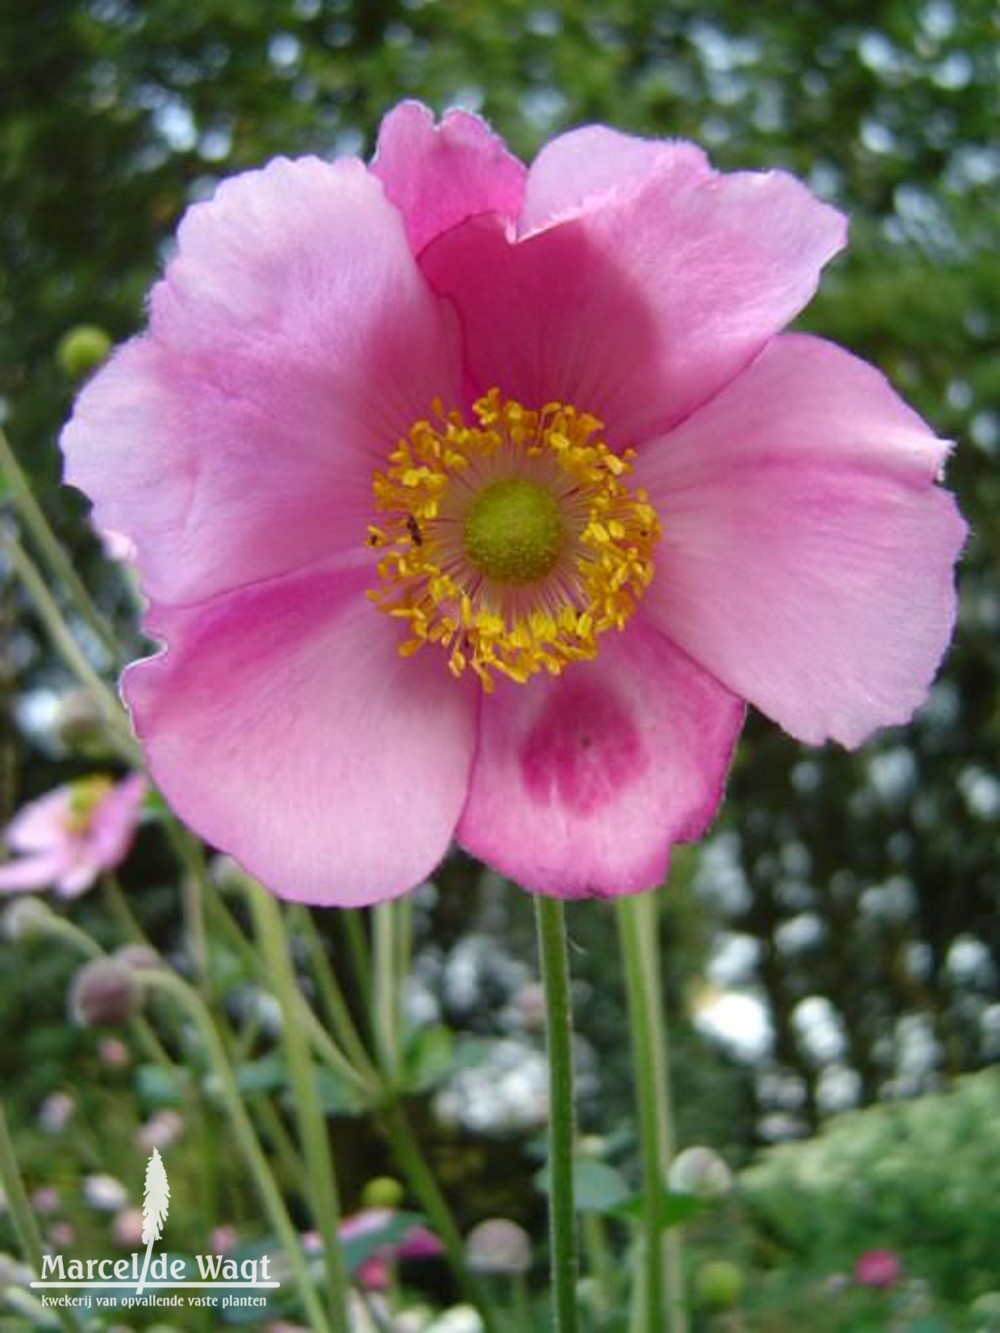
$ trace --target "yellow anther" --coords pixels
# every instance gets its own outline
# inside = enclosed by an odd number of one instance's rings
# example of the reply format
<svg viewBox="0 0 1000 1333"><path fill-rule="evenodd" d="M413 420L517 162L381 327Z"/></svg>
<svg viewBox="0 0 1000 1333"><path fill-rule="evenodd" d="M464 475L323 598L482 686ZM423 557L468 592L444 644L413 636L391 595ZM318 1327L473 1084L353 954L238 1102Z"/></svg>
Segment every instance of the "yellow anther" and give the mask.
<svg viewBox="0 0 1000 1333"><path fill-rule="evenodd" d="M632 450L614 455L599 437L602 422L565 404L547 403L539 412L503 398L495 388L474 404L476 425L434 403L434 419L417 421L372 481L379 521L368 528L368 543L382 552L376 567L380 581L368 594L381 610L408 623L409 633L399 651L409 657L430 641L445 649L449 670L457 677L470 668L489 693L497 671L522 684L541 669L557 676L568 662L595 657L600 634L624 626L653 576L653 552L660 535L659 522L645 490L631 491L622 479L631 471Z"/></svg>

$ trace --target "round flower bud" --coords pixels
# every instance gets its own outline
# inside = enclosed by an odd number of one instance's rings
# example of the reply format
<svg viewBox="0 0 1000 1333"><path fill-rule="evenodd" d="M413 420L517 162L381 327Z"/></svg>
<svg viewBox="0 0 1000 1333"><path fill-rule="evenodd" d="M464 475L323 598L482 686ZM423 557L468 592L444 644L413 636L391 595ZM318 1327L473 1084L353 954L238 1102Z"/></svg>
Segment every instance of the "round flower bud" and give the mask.
<svg viewBox="0 0 1000 1333"><path fill-rule="evenodd" d="M56 360L63 371L73 379L79 379L93 371L108 357L112 347L112 340L106 331L98 326L90 324L80 324L67 331L58 342L56 349Z"/></svg>
<svg viewBox="0 0 1000 1333"><path fill-rule="evenodd" d="M55 918L50 908L42 901L33 897L23 897L17 899L7 907L2 916L2 932L7 939L16 942L39 937L46 934Z"/></svg>
<svg viewBox="0 0 1000 1333"><path fill-rule="evenodd" d="M678 1193L690 1194L700 1199L706 1200L722 1198L730 1193L733 1181L731 1172L724 1160L712 1149L702 1146L695 1146L684 1150L674 1159L669 1170L668 1181L670 1189Z"/></svg>
<svg viewBox="0 0 1000 1333"><path fill-rule="evenodd" d="M60 697L57 703L53 720L53 730L60 744L68 750L81 753L92 758L104 758L109 752L107 722L105 716L89 690L81 688L66 691Z"/></svg>
<svg viewBox="0 0 1000 1333"><path fill-rule="evenodd" d="M404 1192L400 1183L392 1177L380 1176L373 1179L366 1183L362 1192L362 1204L363 1208L388 1209L398 1209L402 1201Z"/></svg>
<svg viewBox="0 0 1000 1333"><path fill-rule="evenodd" d="M69 1005L71 1017L79 1026L97 1026L121 1023L139 1012L142 1005L142 991L134 971L114 958L98 958L86 963L76 975L71 986Z"/></svg>
<svg viewBox="0 0 1000 1333"><path fill-rule="evenodd" d="M700 1265L695 1274L695 1293L699 1304L716 1309L729 1309L737 1305L742 1297L745 1285L742 1270L735 1264L726 1260L709 1260Z"/></svg>
<svg viewBox="0 0 1000 1333"><path fill-rule="evenodd" d="M117 948L112 955L113 960L120 965L133 971L141 971L161 968L165 965L160 954L154 948L140 944L129 944Z"/></svg>
<svg viewBox="0 0 1000 1333"><path fill-rule="evenodd" d="M501 1275L513 1275L526 1272L531 1267L531 1242L527 1232L517 1224L506 1219L495 1218L485 1220L472 1229L465 1241L466 1256L469 1267L476 1272Z"/></svg>

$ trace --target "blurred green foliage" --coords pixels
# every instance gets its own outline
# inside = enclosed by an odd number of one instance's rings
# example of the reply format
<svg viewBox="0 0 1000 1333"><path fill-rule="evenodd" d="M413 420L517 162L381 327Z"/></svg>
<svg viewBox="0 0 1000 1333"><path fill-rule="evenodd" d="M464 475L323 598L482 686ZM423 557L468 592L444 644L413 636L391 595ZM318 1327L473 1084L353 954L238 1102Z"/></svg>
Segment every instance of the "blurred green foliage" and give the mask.
<svg viewBox="0 0 1000 1333"><path fill-rule="evenodd" d="M379 116L402 95L478 109L526 156L560 128L596 118L639 133L698 138L721 167L787 166L852 215L852 250L835 264L803 323L880 362L896 384L957 446L949 477L974 528L962 573L963 610L956 645L929 705L912 728L883 736L858 755L804 749L751 718L716 841L725 875L680 876L667 926L672 1006L680 1016L722 929L755 942L755 961L742 980L766 1000L774 1031L769 1080L757 1080L758 1102L791 1129L812 1125L842 1094L870 1101L887 1089L910 1092L997 1057L1000 881L997 871L1000 614L996 567L1000 553L1000 302L996 13L989 0L739 6L730 0L580 2L557 0L276 0L264 6L240 0L5 0L0 26L0 411L44 505L125 635L132 615L85 526L80 499L59 488L55 440L75 387L57 361L59 339L77 323L99 324L121 339L142 326L144 293L169 252L171 234L187 203L208 193L218 179L278 153L370 152ZM71 755L24 738L24 693L65 684L9 575L0 570L5 592L0 670L0 821L24 798L77 771ZM577 913L587 1010L610 1072L621 1057L620 1019L600 944L609 925L597 905ZM681 1090L701 1086L708 1119L726 1123L733 1080L717 1081L693 1037L682 1036ZM462 861L449 870L432 934L468 929L472 869ZM824 997L840 1032L838 1053L819 1058L802 1035L801 1002ZM926 1034L923 1066L906 1055L913 1030ZM1 1016L21 1030L25 1011L5 1003Z"/></svg>
<svg viewBox="0 0 1000 1333"><path fill-rule="evenodd" d="M740 1176L740 1191L758 1239L759 1257L766 1256L772 1266L819 1273L850 1273L858 1257L867 1250L886 1249L899 1253L904 1275L924 1279L938 1297L966 1306L997 1286L996 1236L1000 1227L1000 1205L995 1186L1000 1170L1000 1070L989 1070L961 1078L948 1093L851 1112L837 1118L810 1142L775 1146Z"/></svg>

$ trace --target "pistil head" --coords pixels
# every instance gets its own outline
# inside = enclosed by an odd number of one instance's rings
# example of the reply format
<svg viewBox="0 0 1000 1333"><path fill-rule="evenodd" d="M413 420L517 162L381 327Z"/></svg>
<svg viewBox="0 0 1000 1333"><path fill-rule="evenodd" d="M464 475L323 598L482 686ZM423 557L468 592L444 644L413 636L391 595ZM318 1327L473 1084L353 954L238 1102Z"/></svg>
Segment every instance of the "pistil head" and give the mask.
<svg viewBox="0 0 1000 1333"><path fill-rule="evenodd" d="M449 668L457 677L470 667L489 691L495 671L521 683L541 669L557 675L569 662L596 657L598 637L609 628L623 629L653 576L652 553L661 533L657 516L644 491L626 485L632 453L614 454L598 437L602 427L598 419L556 402L534 412L492 391L474 404L477 426L436 405L437 421L418 421L373 479L381 524L370 528L370 543L383 552L377 567L380 582L368 594L382 611L405 622L410 632L399 648L406 656L433 642L447 651Z"/></svg>
<svg viewBox="0 0 1000 1333"><path fill-rule="evenodd" d="M518 587L534 583L550 573L558 560L565 534L565 528L558 503L548 488L523 476L509 476L487 484L473 502L464 521L464 542L471 561L483 574L501 584Z"/></svg>

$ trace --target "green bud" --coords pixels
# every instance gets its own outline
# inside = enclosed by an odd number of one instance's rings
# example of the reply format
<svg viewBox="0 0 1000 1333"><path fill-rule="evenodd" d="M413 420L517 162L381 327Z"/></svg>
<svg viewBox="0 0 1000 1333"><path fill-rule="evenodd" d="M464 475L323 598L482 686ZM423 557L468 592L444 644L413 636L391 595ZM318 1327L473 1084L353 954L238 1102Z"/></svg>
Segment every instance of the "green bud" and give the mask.
<svg viewBox="0 0 1000 1333"><path fill-rule="evenodd" d="M80 324L67 331L58 342L56 349L56 360L62 370L73 380L80 379L92 372L107 358L112 348L112 340L106 331L98 326L90 324Z"/></svg>
<svg viewBox="0 0 1000 1333"><path fill-rule="evenodd" d="M727 1309L735 1307L740 1301L743 1295L745 1285L742 1270L734 1263L724 1260L709 1260L700 1265L695 1274L695 1292L697 1300L700 1305L718 1309Z"/></svg>
<svg viewBox="0 0 1000 1333"><path fill-rule="evenodd" d="M398 1209L402 1201L404 1192L400 1183L392 1177L380 1176L369 1180L362 1191L362 1204L365 1208Z"/></svg>

